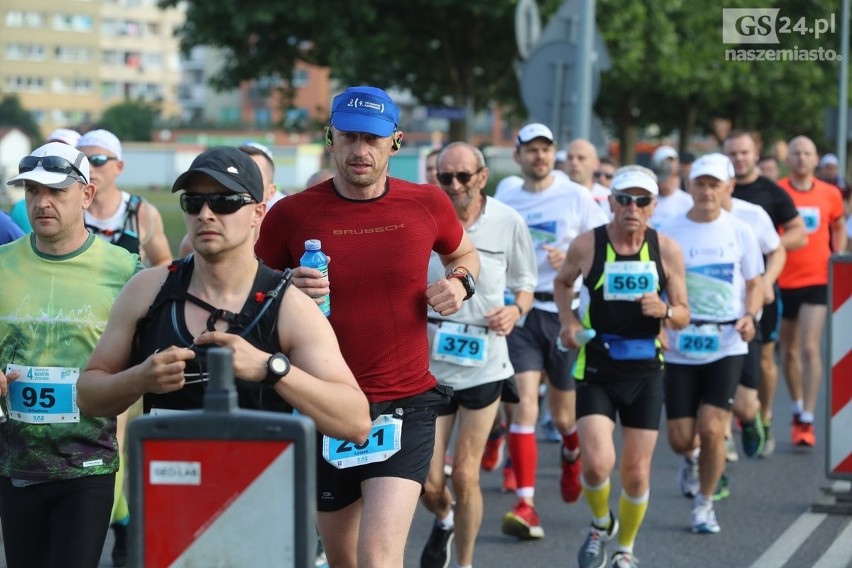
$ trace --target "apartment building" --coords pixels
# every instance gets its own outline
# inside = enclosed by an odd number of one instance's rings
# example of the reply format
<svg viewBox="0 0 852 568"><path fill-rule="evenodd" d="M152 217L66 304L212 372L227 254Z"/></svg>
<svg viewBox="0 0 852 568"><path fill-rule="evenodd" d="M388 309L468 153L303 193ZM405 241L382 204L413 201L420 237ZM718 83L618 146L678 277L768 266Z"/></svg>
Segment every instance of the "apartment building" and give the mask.
<svg viewBox="0 0 852 568"><path fill-rule="evenodd" d="M54 127L85 124L96 121L105 109L128 98L158 102L164 118L180 116L178 89L181 78L179 46L173 32L183 21L183 12L176 9L162 10L157 7L157 0L3 0L0 4L0 94L17 94L23 106L32 113L46 136Z"/></svg>

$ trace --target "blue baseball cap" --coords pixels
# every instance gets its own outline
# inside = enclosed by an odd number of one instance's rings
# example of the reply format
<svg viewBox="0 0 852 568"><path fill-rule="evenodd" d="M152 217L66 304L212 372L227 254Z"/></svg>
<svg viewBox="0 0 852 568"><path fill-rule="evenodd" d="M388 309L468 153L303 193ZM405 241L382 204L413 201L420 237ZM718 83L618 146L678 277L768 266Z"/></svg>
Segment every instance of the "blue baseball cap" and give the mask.
<svg viewBox="0 0 852 568"><path fill-rule="evenodd" d="M384 90L374 87L360 86L349 88L334 98L332 103L331 122L332 126L341 131L367 133L382 137L390 137L398 126L400 114L399 109Z"/></svg>

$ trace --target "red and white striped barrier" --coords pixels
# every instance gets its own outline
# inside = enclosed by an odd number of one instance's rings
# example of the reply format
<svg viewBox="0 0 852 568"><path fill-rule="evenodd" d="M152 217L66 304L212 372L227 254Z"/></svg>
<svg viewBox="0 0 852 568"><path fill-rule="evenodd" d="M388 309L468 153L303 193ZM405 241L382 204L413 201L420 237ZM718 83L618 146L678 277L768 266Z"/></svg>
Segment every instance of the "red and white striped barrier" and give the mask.
<svg viewBox="0 0 852 568"><path fill-rule="evenodd" d="M827 477L834 479L852 479L852 255L832 255L829 268L829 286L828 290L829 312L829 359L831 363L828 390L828 430Z"/></svg>

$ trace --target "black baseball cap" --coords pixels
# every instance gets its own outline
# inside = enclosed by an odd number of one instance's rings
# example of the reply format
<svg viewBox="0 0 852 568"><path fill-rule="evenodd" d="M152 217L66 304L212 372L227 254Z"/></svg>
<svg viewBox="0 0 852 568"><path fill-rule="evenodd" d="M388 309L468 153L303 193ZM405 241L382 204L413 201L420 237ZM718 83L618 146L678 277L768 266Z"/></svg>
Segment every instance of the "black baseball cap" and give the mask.
<svg viewBox="0 0 852 568"><path fill-rule="evenodd" d="M256 163L249 155L235 147L217 146L204 151L195 158L187 171L180 175L173 184L172 192L186 189L186 185L192 175L196 173L202 173L210 176L229 190L235 193L247 193L258 203L263 202L263 184L260 171Z"/></svg>

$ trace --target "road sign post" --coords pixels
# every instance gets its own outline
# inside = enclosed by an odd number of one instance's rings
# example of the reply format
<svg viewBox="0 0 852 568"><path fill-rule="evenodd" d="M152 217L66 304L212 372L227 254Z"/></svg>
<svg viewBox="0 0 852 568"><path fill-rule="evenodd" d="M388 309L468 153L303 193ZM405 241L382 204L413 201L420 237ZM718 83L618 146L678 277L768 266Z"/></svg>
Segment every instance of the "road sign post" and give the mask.
<svg viewBox="0 0 852 568"><path fill-rule="evenodd" d="M315 433L313 422L305 417L237 408L233 382L231 351L215 347L207 352L211 380L204 400L205 409L155 416L143 416L129 424L129 444L131 529L130 552L131 565L144 567L237 566L314 567L315 543Z"/></svg>

